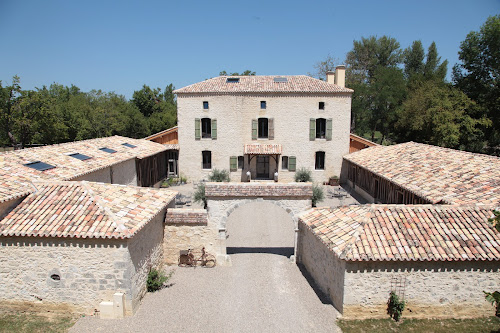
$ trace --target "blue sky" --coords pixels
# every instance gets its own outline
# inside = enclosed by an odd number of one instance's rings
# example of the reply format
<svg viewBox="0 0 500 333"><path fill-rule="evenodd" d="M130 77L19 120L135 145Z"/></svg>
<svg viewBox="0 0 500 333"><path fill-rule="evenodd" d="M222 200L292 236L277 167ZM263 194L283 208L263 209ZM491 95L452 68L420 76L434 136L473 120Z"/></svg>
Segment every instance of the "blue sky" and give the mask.
<svg viewBox="0 0 500 333"><path fill-rule="evenodd" d="M448 73L458 60L459 45L471 30L478 30L488 16L500 14L500 0L452 1L428 0L414 1L258 1L106 1L0 0L0 78L5 86L15 74L20 75L22 88L31 89L55 82L66 85L74 84L83 90L100 89L124 95L128 98L144 84L163 88L171 82L178 88L218 75L221 70L240 72L248 68L260 75L280 74L284 75L303 74L314 71L313 65L330 54L342 61L354 42L362 37L388 35L397 39L404 49L419 38L426 49L432 41L436 42L439 54L450 62Z"/></svg>

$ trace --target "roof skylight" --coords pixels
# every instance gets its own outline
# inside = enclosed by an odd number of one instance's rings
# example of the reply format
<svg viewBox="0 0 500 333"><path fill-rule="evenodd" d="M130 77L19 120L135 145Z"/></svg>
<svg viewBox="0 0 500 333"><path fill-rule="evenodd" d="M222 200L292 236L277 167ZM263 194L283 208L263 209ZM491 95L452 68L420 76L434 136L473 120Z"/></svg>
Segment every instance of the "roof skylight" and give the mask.
<svg viewBox="0 0 500 333"><path fill-rule="evenodd" d="M83 161L84 160L91 159L91 157L80 153L72 153L74 154L70 154L68 155L72 157Z"/></svg>
<svg viewBox="0 0 500 333"><path fill-rule="evenodd" d="M130 148L136 148L137 146L127 143L122 143L122 145Z"/></svg>
<svg viewBox="0 0 500 333"><path fill-rule="evenodd" d="M274 80L274 82L288 82L288 79L285 77L275 77Z"/></svg>
<svg viewBox="0 0 500 333"><path fill-rule="evenodd" d="M55 168L55 166L39 161L35 161L37 162L33 162L25 164L24 165L26 166L34 169L39 171L43 171Z"/></svg>
<svg viewBox="0 0 500 333"><path fill-rule="evenodd" d="M110 149L112 148L102 147L104 148L99 148L99 150L109 153L116 153L116 150Z"/></svg>
<svg viewBox="0 0 500 333"><path fill-rule="evenodd" d="M229 77L228 77L226 82L229 83L239 83L240 79L241 78Z"/></svg>

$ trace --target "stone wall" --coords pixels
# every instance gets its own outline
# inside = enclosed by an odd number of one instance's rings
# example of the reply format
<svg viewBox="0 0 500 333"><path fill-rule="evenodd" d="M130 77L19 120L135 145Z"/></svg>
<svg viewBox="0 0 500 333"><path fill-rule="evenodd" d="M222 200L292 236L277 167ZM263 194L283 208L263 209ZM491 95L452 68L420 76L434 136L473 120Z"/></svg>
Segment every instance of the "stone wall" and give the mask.
<svg viewBox="0 0 500 333"><path fill-rule="evenodd" d="M326 181L331 176L340 174L343 155L349 153L351 102L351 94L319 95L298 94L212 95L204 96L183 94L178 96L178 130L180 150L179 155L179 171L191 181L207 179L211 170L202 169L202 151L207 150L212 152L212 169L230 169L230 156L244 156L244 145L254 143L282 145L282 154L279 158L279 180L285 182L293 181L296 172L281 169L281 156L296 156L297 169L303 167L311 170L314 180L320 182ZM309 141L309 126L310 118L333 118L332 140L319 139ZM262 117L274 119L274 140L264 139L252 140L252 120ZM217 140L205 139L195 140L195 118L204 118L217 119ZM244 168L230 173L231 181L241 181L248 169L248 156L246 154ZM315 151L325 151L325 170L315 170ZM276 168L274 160L271 156L269 170L272 175ZM203 110L203 101L209 101L209 110ZM267 105L265 110L260 109L260 101L266 101ZM325 102L325 109L320 111L318 107L319 102ZM250 170L255 173L255 158L253 158Z"/></svg>
<svg viewBox="0 0 500 333"><path fill-rule="evenodd" d="M403 316L408 317L468 317L494 315L494 309L489 303L485 301L483 291L491 291L500 290L500 267L498 262L483 262L477 261L455 262L417 262L347 262L346 266L344 294L344 316L353 318L370 317L386 317L387 302L394 278L406 280L405 295L407 306Z"/></svg>
<svg viewBox="0 0 500 333"><path fill-rule="evenodd" d="M0 237L0 298L5 301L17 301L31 303L42 303L46 305L66 305L74 311L92 313L102 300L111 299L113 294L118 290L126 290L130 288L130 283L126 276L125 267L130 257L125 240L93 239L41 238L27 237ZM51 275L58 275L60 280L51 279Z"/></svg>
<svg viewBox="0 0 500 333"><path fill-rule="evenodd" d="M217 229L215 225L209 222L206 209L184 209L169 209L165 220L163 249L164 253L164 262L169 265L178 265L179 250L196 249L205 246L207 253L216 254L217 233Z"/></svg>
<svg viewBox="0 0 500 333"><path fill-rule="evenodd" d="M309 228L302 223L299 223L299 229L297 249L297 261L304 266L313 279L317 286L330 300L336 309L342 313L344 300L344 284L345 262L341 260L331 252L319 238L315 236Z"/></svg>
<svg viewBox="0 0 500 333"><path fill-rule="evenodd" d="M126 295L126 307L127 315L133 314L139 308L140 301L147 291L146 283L148 274L151 268L159 268L163 262L163 224L166 213L166 208L158 214L128 242L128 248L130 256L130 261L124 263L126 266L125 277L131 281L130 290Z"/></svg>

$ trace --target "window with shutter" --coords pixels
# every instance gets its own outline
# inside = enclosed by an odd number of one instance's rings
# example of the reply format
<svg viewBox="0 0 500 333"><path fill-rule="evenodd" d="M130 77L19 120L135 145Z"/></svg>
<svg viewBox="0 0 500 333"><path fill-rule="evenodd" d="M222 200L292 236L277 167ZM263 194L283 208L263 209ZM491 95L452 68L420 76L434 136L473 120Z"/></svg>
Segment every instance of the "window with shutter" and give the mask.
<svg viewBox="0 0 500 333"><path fill-rule="evenodd" d="M331 141L332 139L332 120L331 118L326 121L326 140Z"/></svg>
<svg viewBox="0 0 500 333"><path fill-rule="evenodd" d="M322 118L318 118L317 120L316 118L316 136L314 137L321 139L325 139L326 137L326 119Z"/></svg>
<svg viewBox="0 0 500 333"><path fill-rule="evenodd" d="M244 156L238 156L238 169L243 169L244 167Z"/></svg>
<svg viewBox="0 0 500 333"><path fill-rule="evenodd" d="M212 123L210 118L202 118L201 121L201 137L204 138L211 138L212 136L212 132L211 125Z"/></svg>
<svg viewBox="0 0 500 333"><path fill-rule="evenodd" d="M287 170L288 168L288 156L282 156L282 170Z"/></svg>
<svg viewBox="0 0 500 333"><path fill-rule="evenodd" d="M257 119L252 119L252 140L256 140L257 138L258 128L258 124Z"/></svg>
<svg viewBox="0 0 500 333"><path fill-rule="evenodd" d="M268 119L268 136L269 140L273 140L274 138L274 120L275 119L272 118Z"/></svg>
<svg viewBox="0 0 500 333"><path fill-rule="evenodd" d="M291 171L296 171L296 157L294 156L289 156L288 161L288 170Z"/></svg>
<svg viewBox="0 0 500 333"><path fill-rule="evenodd" d="M195 139L198 140L201 138L201 120L197 118L195 120Z"/></svg>
<svg viewBox="0 0 500 333"><path fill-rule="evenodd" d="M258 138L269 138L269 119L267 118L259 118L258 121Z"/></svg>
<svg viewBox="0 0 500 333"><path fill-rule="evenodd" d="M231 156L230 159L230 171L237 171L237 157L235 156Z"/></svg>
<svg viewBox="0 0 500 333"><path fill-rule="evenodd" d="M217 139L217 121L216 119L212 119L211 122L211 136L213 140Z"/></svg>
<svg viewBox="0 0 500 333"><path fill-rule="evenodd" d="M310 141L314 141L316 136L316 119L314 118L310 118Z"/></svg>

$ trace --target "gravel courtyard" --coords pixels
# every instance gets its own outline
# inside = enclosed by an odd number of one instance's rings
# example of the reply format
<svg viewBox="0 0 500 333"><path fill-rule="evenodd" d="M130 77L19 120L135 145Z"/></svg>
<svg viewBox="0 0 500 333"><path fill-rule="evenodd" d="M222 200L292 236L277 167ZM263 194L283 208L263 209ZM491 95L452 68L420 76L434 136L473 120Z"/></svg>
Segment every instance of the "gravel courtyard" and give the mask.
<svg viewBox="0 0 500 333"><path fill-rule="evenodd" d="M102 320L91 317L81 318L69 332L281 332L340 332L335 323L337 313L333 306L324 302L323 297L317 295L297 265L291 262L289 256L293 253L294 227L289 215L279 208L269 203L251 203L237 209L228 219L228 250L232 263L232 267L200 268L174 268L176 272L171 280L172 286L155 293L147 294L138 312L132 317L128 317L122 320Z"/></svg>

